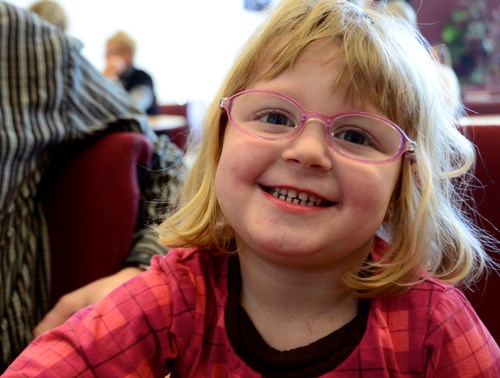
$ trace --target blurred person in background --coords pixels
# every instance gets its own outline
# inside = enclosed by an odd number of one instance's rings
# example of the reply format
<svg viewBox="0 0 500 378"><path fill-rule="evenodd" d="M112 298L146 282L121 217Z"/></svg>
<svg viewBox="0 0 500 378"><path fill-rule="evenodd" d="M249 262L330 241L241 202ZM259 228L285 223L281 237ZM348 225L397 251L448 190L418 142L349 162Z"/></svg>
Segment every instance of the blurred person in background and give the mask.
<svg viewBox="0 0 500 378"><path fill-rule="evenodd" d="M68 31L67 30L68 24L68 19L64 10L59 4L54 1L50 0L40 0L32 4L29 8L30 11L36 14L50 23L54 25L64 32Z"/></svg>
<svg viewBox="0 0 500 378"><path fill-rule="evenodd" d="M417 27L417 16L415 11L413 7L407 2L403 0L388 0L386 7L387 11L395 16L405 20L414 27Z"/></svg>
<svg viewBox="0 0 500 378"><path fill-rule="evenodd" d="M158 110L152 77L146 72L135 67L134 64L134 59L136 48L136 43L126 32L119 31L108 39L106 43L106 66L103 73L107 77L113 81L119 82L129 94L140 109L150 115L157 114Z"/></svg>

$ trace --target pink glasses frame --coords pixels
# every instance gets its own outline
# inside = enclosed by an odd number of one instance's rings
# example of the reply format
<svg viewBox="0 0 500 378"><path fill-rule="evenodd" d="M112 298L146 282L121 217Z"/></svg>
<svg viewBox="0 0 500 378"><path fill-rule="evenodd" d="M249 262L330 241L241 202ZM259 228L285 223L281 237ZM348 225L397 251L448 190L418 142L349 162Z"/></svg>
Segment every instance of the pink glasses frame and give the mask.
<svg viewBox="0 0 500 378"><path fill-rule="evenodd" d="M377 164L388 163L394 161L404 154L413 164L417 146L415 141L411 140L401 128L393 122L383 117L365 112L352 112L340 113L329 116L319 112L309 112L298 102L294 99L286 95L272 91L262 90L246 90L237 93L229 97L225 97L220 100L219 107L225 110L231 124L241 132L245 134L259 139L272 140L287 140L291 139L303 129L308 121L315 120L322 122L329 133L333 122L340 117L356 115L360 115L380 121L387 124L397 131L400 136L400 146L396 154L392 157L385 160L377 161L357 159L347 155L338 150L328 137L327 142L334 151L347 158L369 164ZM295 130L291 134L281 138L268 138L251 133L238 125L232 117L232 106L235 100L239 97L251 93L260 93L273 95L283 99L291 103L299 109L301 113L300 122L295 126Z"/></svg>

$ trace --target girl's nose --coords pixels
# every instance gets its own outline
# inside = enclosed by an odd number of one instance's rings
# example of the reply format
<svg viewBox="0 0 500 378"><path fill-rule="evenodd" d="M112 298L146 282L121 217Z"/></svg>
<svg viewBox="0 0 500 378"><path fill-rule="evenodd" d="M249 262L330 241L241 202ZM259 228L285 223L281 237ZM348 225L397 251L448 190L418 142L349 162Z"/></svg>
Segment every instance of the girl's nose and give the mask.
<svg viewBox="0 0 500 378"><path fill-rule="evenodd" d="M286 160L294 161L306 167L318 168L326 171L332 169L332 152L327 143L324 124L318 120L309 120L294 138L288 142L286 147L283 152L282 156Z"/></svg>

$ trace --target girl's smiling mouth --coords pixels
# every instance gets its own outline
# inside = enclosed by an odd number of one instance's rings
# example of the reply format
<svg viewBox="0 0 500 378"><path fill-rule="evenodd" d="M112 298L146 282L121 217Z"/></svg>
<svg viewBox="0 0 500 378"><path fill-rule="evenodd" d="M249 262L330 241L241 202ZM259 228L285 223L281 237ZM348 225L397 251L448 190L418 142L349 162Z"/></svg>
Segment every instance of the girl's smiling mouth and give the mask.
<svg viewBox="0 0 500 378"><path fill-rule="evenodd" d="M304 206L317 207L326 207L333 206L334 203L319 197L313 194L298 191L294 189L283 188L275 187L269 187L261 185L259 186L266 192L270 194L274 197L284 201L298 205Z"/></svg>

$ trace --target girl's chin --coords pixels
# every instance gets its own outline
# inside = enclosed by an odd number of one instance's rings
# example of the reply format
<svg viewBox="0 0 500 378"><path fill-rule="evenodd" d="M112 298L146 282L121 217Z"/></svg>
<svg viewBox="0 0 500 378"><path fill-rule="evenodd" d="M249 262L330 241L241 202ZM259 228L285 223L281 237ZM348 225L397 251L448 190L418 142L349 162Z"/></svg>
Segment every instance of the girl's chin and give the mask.
<svg viewBox="0 0 500 378"><path fill-rule="evenodd" d="M316 250L309 245L304 244L303 246L291 245L278 245L275 243L261 243L258 248L259 249L252 252L266 258L272 259L277 261L283 259L290 261L288 262L295 261L299 262L304 259L310 259L312 256L320 254L320 252Z"/></svg>

